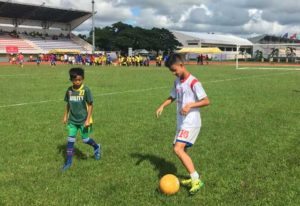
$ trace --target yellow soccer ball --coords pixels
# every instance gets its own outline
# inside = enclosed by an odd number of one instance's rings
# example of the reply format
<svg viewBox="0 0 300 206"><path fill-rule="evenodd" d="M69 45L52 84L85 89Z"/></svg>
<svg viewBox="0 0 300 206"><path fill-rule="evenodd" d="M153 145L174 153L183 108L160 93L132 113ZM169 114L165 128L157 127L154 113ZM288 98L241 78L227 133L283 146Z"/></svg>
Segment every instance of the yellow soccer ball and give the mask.
<svg viewBox="0 0 300 206"><path fill-rule="evenodd" d="M170 174L166 174L168 175L165 175L160 179L159 186L161 192L167 195L171 195L174 194L179 191L180 185L180 183L178 179L175 175Z"/></svg>

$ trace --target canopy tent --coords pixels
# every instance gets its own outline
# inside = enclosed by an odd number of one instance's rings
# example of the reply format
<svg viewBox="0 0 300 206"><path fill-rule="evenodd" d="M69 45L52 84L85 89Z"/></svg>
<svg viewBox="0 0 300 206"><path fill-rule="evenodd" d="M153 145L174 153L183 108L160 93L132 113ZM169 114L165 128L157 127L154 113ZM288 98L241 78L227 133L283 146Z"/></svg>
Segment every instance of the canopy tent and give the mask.
<svg viewBox="0 0 300 206"><path fill-rule="evenodd" d="M135 55L139 54L144 55L148 55L149 53L150 52L145 49L136 49L138 50L134 50L133 52Z"/></svg>
<svg viewBox="0 0 300 206"><path fill-rule="evenodd" d="M177 51L177 53L188 53L205 54L218 54L223 52L218 48L216 47L209 47L205 48L197 47L184 47Z"/></svg>
<svg viewBox="0 0 300 206"><path fill-rule="evenodd" d="M49 51L49 53L56 54L80 54L80 50L72 49L53 49Z"/></svg>

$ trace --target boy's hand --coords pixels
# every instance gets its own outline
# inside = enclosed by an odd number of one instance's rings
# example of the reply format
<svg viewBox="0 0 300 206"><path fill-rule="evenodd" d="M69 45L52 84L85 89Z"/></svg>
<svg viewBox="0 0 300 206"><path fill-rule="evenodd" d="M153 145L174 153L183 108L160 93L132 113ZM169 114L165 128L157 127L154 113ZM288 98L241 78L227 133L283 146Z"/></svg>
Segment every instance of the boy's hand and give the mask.
<svg viewBox="0 0 300 206"><path fill-rule="evenodd" d="M162 114L164 107L160 106L162 107L159 107L156 111L156 116L158 119L161 114Z"/></svg>
<svg viewBox="0 0 300 206"><path fill-rule="evenodd" d="M187 115L191 108L189 104L188 104L184 106L185 107L181 109L183 110L180 111L180 114L185 116L186 115Z"/></svg>
<svg viewBox="0 0 300 206"><path fill-rule="evenodd" d="M90 121L88 120L86 120L84 126L85 127L89 127L90 125Z"/></svg>
<svg viewBox="0 0 300 206"><path fill-rule="evenodd" d="M63 121L64 124L68 123L67 122L67 118L68 117L64 116Z"/></svg>

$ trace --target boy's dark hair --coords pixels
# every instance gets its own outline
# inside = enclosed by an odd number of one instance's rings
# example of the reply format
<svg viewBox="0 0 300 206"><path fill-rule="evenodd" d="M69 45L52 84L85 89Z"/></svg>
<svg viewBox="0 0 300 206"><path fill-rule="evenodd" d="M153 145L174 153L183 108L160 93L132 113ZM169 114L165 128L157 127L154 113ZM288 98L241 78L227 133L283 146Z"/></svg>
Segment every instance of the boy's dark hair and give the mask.
<svg viewBox="0 0 300 206"><path fill-rule="evenodd" d="M169 68L173 65L177 63L184 64L184 59L181 55L176 53L171 53L173 54L170 54L168 58L167 58L165 62L165 66Z"/></svg>
<svg viewBox="0 0 300 206"><path fill-rule="evenodd" d="M78 67L79 68L72 68L69 70L70 80L72 80L76 78L76 76L81 76L84 80L84 70L82 68Z"/></svg>

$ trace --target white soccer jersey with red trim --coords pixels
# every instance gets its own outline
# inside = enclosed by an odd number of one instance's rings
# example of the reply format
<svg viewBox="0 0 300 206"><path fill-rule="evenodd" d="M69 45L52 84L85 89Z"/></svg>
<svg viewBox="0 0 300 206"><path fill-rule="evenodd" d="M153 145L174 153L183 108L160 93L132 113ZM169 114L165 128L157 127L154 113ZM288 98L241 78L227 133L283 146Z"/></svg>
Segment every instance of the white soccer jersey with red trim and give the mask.
<svg viewBox="0 0 300 206"><path fill-rule="evenodd" d="M206 97L207 96L200 82L193 75L189 74L189 75L186 79L182 80L179 79L181 78L177 78L174 83L174 86L170 94L172 98L176 99L177 103L177 130L180 130L186 128L190 128L201 127L201 121L200 112L199 108L192 108L188 114L184 116L179 113L186 104L195 102L200 100Z"/></svg>

